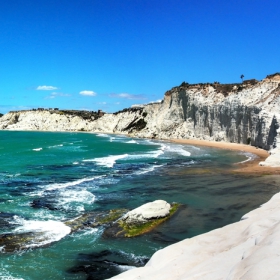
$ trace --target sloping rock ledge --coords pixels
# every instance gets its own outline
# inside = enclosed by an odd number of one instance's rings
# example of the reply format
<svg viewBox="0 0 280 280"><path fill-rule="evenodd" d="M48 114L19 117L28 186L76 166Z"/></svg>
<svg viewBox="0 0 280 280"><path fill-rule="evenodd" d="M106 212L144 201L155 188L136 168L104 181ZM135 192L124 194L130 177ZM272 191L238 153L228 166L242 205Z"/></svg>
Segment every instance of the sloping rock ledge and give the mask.
<svg viewBox="0 0 280 280"><path fill-rule="evenodd" d="M264 204L259 208L252 211L243 216L241 221L189 239L186 239L156 252L145 266L141 268L137 268L123 273L110 279L120 279L124 280L143 279L169 279L175 280L182 279L209 279L213 280L220 279L252 279L256 280L271 279L280 279L280 245L280 193L273 196L271 200Z"/></svg>

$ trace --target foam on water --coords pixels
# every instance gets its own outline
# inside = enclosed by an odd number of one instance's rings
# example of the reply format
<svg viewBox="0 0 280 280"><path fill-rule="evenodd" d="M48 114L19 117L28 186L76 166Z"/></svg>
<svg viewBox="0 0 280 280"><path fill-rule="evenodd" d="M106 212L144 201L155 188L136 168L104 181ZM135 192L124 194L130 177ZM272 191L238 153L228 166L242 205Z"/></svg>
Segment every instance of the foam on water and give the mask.
<svg viewBox="0 0 280 280"><path fill-rule="evenodd" d="M56 204L66 210L75 210L78 212L82 212L85 210L83 204L90 204L94 203L95 199L95 195L85 190L64 190L60 192L59 200L60 201Z"/></svg>
<svg viewBox="0 0 280 280"><path fill-rule="evenodd" d="M241 164L255 159L257 156L254 154L246 152L243 152L239 154L246 156L248 158L246 160L236 163L237 164Z"/></svg>
<svg viewBox="0 0 280 280"><path fill-rule="evenodd" d="M60 183L56 183L45 186L47 187L44 190L50 191L51 190L63 189L69 187L79 185L85 182L93 181L94 180L104 177L103 175L99 175L101 176L97 176L89 178L83 178L78 180L72 181L74 182Z"/></svg>
<svg viewBox="0 0 280 280"><path fill-rule="evenodd" d="M50 146L47 148L52 148L63 147L65 145L61 144L59 144L57 145Z"/></svg>
<svg viewBox="0 0 280 280"><path fill-rule="evenodd" d="M189 157L192 154L189 151L185 150L185 147L181 145L172 145L162 144L162 148L161 148L164 152L171 153L175 153L180 155Z"/></svg>
<svg viewBox="0 0 280 280"><path fill-rule="evenodd" d="M137 175L145 174L153 171L157 168L159 168L165 165L155 165L151 166L147 168L142 169L134 173Z"/></svg>
<svg viewBox="0 0 280 280"><path fill-rule="evenodd" d="M6 264L4 268L3 265L3 263L0 268L0 279L3 280L25 280L22 278L15 277L10 274L10 272L8 272L6 267L8 266Z"/></svg>
<svg viewBox="0 0 280 280"><path fill-rule="evenodd" d="M111 168L113 167L117 160L123 159L127 157L128 155L129 154L124 154L122 155L118 155L105 157L92 159L84 160L82 161L87 162L96 162L97 165L105 166Z"/></svg>
<svg viewBox="0 0 280 280"><path fill-rule="evenodd" d="M28 233L39 233L38 235L34 235L34 238L31 244L25 244L27 248L32 248L42 246L58 241L67 235L71 233L71 228L65 225L63 222L50 220L46 221L30 220L26 220L17 216L15 219L18 225L20 224L14 231L15 234Z"/></svg>
<svg viewBox="0 0 280 280"><path fill-rule="evenodd" d="M131 144L138 144L140 143L134 140L129 140L131 141L127 141L126 143Z"/></svg>
<svg viewBox="0 0 280 280"><path fill-rule="evenodd" d="M89 234L89 236L97 234L100 230L97 228L88 228L82 231L79 231L79 237L76 236L76 238L80 238L84 236L88 236Z"/></svg>
<svg viewBox="0 0 280 280"><path fill-rule="evenodd" d="M108 134L98 133L100 134L96 134L96 136L101 137L109 137L109 135Z"/></svg>
<svg viewBox="0 0 280 280"><path fill-rule="evenodd" d="M33 151L40 151L44 148L34 148Z"/></svg>

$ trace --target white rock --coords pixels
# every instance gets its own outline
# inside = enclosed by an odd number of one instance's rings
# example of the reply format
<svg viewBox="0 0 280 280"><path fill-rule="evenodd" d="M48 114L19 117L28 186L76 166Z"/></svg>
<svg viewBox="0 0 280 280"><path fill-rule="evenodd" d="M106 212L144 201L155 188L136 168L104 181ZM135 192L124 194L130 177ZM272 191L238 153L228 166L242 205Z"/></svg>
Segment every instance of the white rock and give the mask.
<svg viewBox="0 0 280 280"><path fill-rule="evenodd" d="M162 218L168 215L171 207L170 204L163 200L155 200L157 201L150 202L143 205L125 214L122 220L124 220L128 223L139 222L145 222L151 219L156 218Z"/></svg>

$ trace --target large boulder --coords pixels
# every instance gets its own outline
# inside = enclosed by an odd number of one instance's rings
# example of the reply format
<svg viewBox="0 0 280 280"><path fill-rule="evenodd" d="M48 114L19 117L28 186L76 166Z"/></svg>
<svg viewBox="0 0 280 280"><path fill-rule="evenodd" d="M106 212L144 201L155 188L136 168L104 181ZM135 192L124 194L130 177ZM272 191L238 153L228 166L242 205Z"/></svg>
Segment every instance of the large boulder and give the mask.
<svg viewBox="0 0 280 280"><path fill-rule="evenodd" d="M110 225L104 232L102 237L122 237L133 237L144 234L151 231L159 225L168 219L176 212L179 207L179 204L175 203L171 205L165 201L161 200L155 200L157 201L147 203L133 210L128 212L124 215L118 220Z"/></svg>
<svg viewBox="0 0 280 280"><path fill-rule="evenodd" d="M150 202L143 205L131 211L130 211L122 217L122 220L129 224L130 223L144 223L152 219L164 218L165 217L169 214L171 206L170 204L163 200L155 200L157 201Z"/></svg>

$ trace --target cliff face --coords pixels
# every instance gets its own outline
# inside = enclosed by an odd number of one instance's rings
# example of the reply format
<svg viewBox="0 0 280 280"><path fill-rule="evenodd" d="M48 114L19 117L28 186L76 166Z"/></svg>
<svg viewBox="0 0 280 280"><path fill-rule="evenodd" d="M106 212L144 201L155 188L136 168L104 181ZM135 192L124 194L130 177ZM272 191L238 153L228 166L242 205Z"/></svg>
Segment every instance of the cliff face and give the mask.
<svg viewBox="0 0 280 280"><path fill-rule="evenodd" d="M166 93L162 104L147 105L144 110L147 112L147 126L140 132L135 134L146 137L171 138L193 138L249 144L268 150L276 146L279 113L280 89L279 82L271 81L265 81L252 85L244 85L241 91L237 91L233 85L231 92L227 92L227 96L219 92L211 85L177 87Z"/></svg>
<svg viewBox="0 0 280 280"><path fill-rule="evenodd" d="M162 102L145 105L144 107L127 109L113 114L106 114L102 116L90 115L86 117L82 114L72 114L67 111L38 110L13 112L8 113L0 118L0 129L19 130L79 131L85 131L129 134L133 136L163 139L178 138L188 139L193 138L217 141L223 141L248 144L271 151L271 155L264 165L280 165L278 157L280 150L279 122L280 116L280 74L269 75L261 82L254 80L245 81L241 84L230 84L222 85L218 83L210 84L200 84L190 85L185 83L166 92Z"/></svg>

